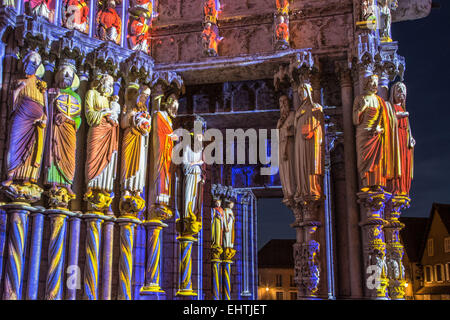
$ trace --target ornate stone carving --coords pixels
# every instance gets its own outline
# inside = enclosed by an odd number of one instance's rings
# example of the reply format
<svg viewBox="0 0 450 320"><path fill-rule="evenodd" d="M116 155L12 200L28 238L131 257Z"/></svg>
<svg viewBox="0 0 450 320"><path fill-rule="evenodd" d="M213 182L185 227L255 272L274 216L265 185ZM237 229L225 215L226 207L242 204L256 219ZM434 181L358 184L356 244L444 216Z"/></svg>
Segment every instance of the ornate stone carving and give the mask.
<svg viewBox="0 0 450 320"><path fill-rule="evenodd" d="M201 36L204 54L208 56L218 56L218 44L223 38L219 36L219 31L217 23L218 15L221 11L220 6L220 0L204 0L204 28Z"/></svg>
<svg viewBox="0 0 450 320"><path fill-rule="evenodd" d="M129 10L129 15L128 36L129 48L136 51L142 51L148 53L150 45L150 31L152 24L152 20L158 15L154 11L153 0L135 0L131 2L131 7Z"/></svg>
<svg viewBox="0 0 450 320"><path fill-rule="evenodd" d="M25 12L30 15L37 17L42 17L46 19L51 22L55 21L54 20L55 14L55 1L41 0L37 0L33 1L31 0L27 0L29 1L24 1L25 3Z"/></svg>
<svg viewBox="0 0 450 320"><path fill-rule="evenodd" d="M398 7L398 0L377 0L377 4L379 9L379 25L380 37L382 42L392 42L391 35L392 12Z"/></svg>

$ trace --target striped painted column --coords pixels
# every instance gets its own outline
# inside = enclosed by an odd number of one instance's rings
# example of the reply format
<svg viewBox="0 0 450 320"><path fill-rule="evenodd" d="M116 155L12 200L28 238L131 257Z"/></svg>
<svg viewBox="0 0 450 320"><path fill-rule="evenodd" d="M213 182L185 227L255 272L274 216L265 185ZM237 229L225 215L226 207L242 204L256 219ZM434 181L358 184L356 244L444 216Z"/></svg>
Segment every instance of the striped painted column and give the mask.
<svg viewBox="0 0 450 320"><path fill-rule="evenodd" d="M81 289L81 278L80 269L78 265L79 252L80 244L80 230L82 213L76 212L72 212L68 222L69 227L68 244L67 251L68 249L67 258L67 267L66 274L67 272L66 288L67 286L65 297L66 300L76 300L77 290Z"/></svg>
<svg viewBox="0 0 450 320"><path fill-rule="evenodd" d="M167 225L160 221L154 220L149 221L144 223L147 229L147 258L145 274L145 282L143 288L141 288L141 294L145 294L164 293L160 286L160 269L161 247L161 232L164 227L167 227Z"/></svg>
<svg viewBox="0 0 450 320"><path fill-rule="evenodd" d="M101 215L93 213L88 213L83 216L87 224L86 237L86 251L84 275L84 294L83 299L88 300L98 300L98 282L99 278L100 256L100 250L103 220Z"/></svg>
<svg viewBox="0 0 450 320"><path fill-rule="evenodd" d="M6 233L7 229L7 221L8 223L7 215L6 211L3 208L4 203L1 203L0 210L0 275L2 275L3 274L4 262L5 249L7 240L6 236L8 235Z"/></svg>
<svg viewBox="0 0 450 320"><path fill-rule="evenodd" d="M67 216L66 211L54 209L47 211L51 226L50 237L48 251L48 265L46 281L45 300L61 300L63 296L63 289L64 267L65 243L67 224Z"/></svg>
<svg viewBox="0 0 450 320"><path fill-rule="evenodd" d="M213 300L221 300L222 277L221 274L221 263L222 261L217 259L213 259L212 261L211 259L212 267L212 286Z"/></svg>
<svg viewBox="0 0 450 320"><path fill-rule="evenodd" d="M22 292L24 268L24 258L26 246L26 239L28 224L28 218L29 212L34 210L33 208L24 204L16 203L12 203L4 206L4 208L7 212L10 225L9 229L8 242L7 257L5 269L4 283L3 300L21 300L22 296Z"/></svg>
<svg viewBox="0 0 450 320"><path fill-rule="evenodd" d="M176 294L178 296L197 296L197 293L193 291L192 284L192 253L193 243L198 240L194 238L189 236L181 236L176 239L179 241L180 249L179 277L179 288Z"/></svg>
<svg viewBox="0 0 450 320"><path fill-rule="evenodd" d="M44 224L44 216L43 212L46 209L42 208L41 209L35 208L38 210L30 214L31 233L31 237L29 253L28 264L28 273L26 295L26 300L36 300L38 295L39 277L41 256L42 240Z"/></svg>
<svg viewBox="0 0 450 320"><path fill-rule="evenodd" d="M222 294L223 300L231 300L231 266L233 262L229 260L224 260L222 265L223 275L223 284L222 289L223 287L223 292Z"/></svg>
<svg viewBox="0 0 450 320"><path fill-rule="evenodd" d="M140 223L140 220L132 218L126 218L122 217L117 219L117 223L119 224L120 228L120 248L119 267L119 271L118 300L132 300L132 293L131 286L132 282L133 270L133 254L134 238L136 225Z"/></svg>

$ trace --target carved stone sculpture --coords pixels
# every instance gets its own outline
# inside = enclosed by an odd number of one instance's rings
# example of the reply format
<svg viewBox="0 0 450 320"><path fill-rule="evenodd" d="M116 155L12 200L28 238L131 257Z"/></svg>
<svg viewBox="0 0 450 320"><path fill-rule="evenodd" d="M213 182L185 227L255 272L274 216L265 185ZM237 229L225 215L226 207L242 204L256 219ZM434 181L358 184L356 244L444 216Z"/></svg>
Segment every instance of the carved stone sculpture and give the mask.
<svg viewBox="0 0 450 320"><path fill-rule="evenodd" d="M129 48L133 50L140 51L148 52L150 43L150 30L152 23L152 19L157 16L153 11L153 4L151 0L137 0L132 2L132 6L129 10L130 17L129 21L128 30L128 34Z"/></svg>
<svg viewBox="0 0 450 320"><path fill-rule="evenodd" d="M221 206L222 202L220 198L216 198L214 201L214 206L211 211L211 222L212 220L211 233L212 236L211 241L211 247L212 251L213 259L217 259L220 260L220 257L223 251L223 229L224 211Z"/></svg>
<svg viewBox="0 0 450 320"><path fill-rule="evenodd" d="M162 105L162 110L155 112L152 116L152 158L150 163L151 167L150 194L149 200L151 204L150 211L150 217L158 219L165 219L169 218L173 215L172 211L169 207L169 202L171 194L171 178L172 174L171 170L173 142L178 140L178 136L173 132L172 121L177 115L178 105L177 95L173 93L168 93Z"/></svg>
<svg viewBox="0 0 450 320"><path fill-rule="evenodd" d="M97 27L97 35L101 40L108 41L112 41L120 44L120 40L122 25L122 21L115 8L122 2L119 0L104 0L98 2L99 8L96 19Z"/></svg>
<svg viewBox="0 0 450 320"><path fill-rule="evenodd" d="M361 181L362 191L377 190L381 187L385 187L387 178L392 177L394 169L393 137L391 116L385 101L376 94L378 89L378 78L375 74L365 77L364 90L363 94L357 97L354 102L353 111L353 121L356 128L356 137L357 165Z"/></svg>
<svg viewBox="0 0 450 320"><path fill-rule="evenodd" d="M282 95L279 100L281 116L276 127L279 131L279 150L280 160L279 171L284 197L283 202L288 205L292 205L294 196L296 191L295 186L295 151L294 128L294 121L295 113L290 110L290 103L289 99L286 95Z"/></svg>
<svg viewBox="0 0 450 320"><path fill-rule="evenodd" d="M85 110L87 123L90 126L87 141L86 179L88 186L88 190L84 198L97 210L107 209L111 203L114 181L116 174L118 151L118 119L120 112L120 106L117 102L118 96L112 96L113 92L113 78L109 75L102 75L97 85L92 88L87 92L85 102Z"/></svg>
<svg viewBox="0 0 450 320"><path fill-rule="evenodd" d="M64 13L62 19L63 26L69 29L74 29L84 33L87 33L89 29L89 6L86 0L64 0L63 7Z"/></svg>
<svg viewBox="0 0 450 320"><path fill-rule="evenodd" d="M52 4L52 1L48 0L30 0L26 2L28 2L29 10L30 10L32 15L38 17L36 16L41 16L45 18L50 21L53 21L54 17L54 1Z"/></svg>
<svg viewBox="0 0 450 320"><path fill-rule="evenodd" d="M300 106L296 109L294 122L295 132L295 167L297 187L295 197L297 201L308 199L321 199L323 194L324 154L324 118L322 106L312 101L312 87L309 83L304 83L298 87L298 93L300 101Z"/></svg>
<svg viewBox="0 0 450 320"><path fill-rule="evenodd" d="M394 171L394 178L388 181L388 191L396 195L404 195L408 196L410 189L413 176L413 157L415 141L411 134L409 118L409 114L406 110L406 86L401 82L397 82L392 86L389 106L394 116L393 118L395 122L393 135L395 143L394 148L395 155L394 159L398 159L400 160L395 162L396 169Z"/></svg>
<svg viewBox="0 0 450 320"><path fill-rule="evenodd" d="M386 42L392 42L391 35L392 13L398 6L398 0L377 0L377 4L379 8L379 25L380 35L381 41Z"/></svg>
<svg viewBox="0 0 450 320"><path fill-rule="evenodd" d="M57 88L49 90L51 100L49 116L51 117L48 128L48 133L46 159L46 167L45 184L51 187L47 192L50 200L50 206L67 208L69 201L76 197L71 188L73 182L75 171L76 133L81 124L81 114L82 108L81 99L75 91L79 85L79 80L76 74L75 61L66 60L61 63L55 77Z"/></svg>
<svg viewBox="0 0 450 320"><path fill-rule="evenodd" d="M225 199L225 205L223 221L223 238L224 260L231 260L234 256L236 252L234 248L235 234L235 217L233 211L234 203L234 199Z"/></svg>
<svg viewBox="0 0 450 320"><path fill-rule="evenodd" d="M44 75L44 68L41 62L41 57L36 51L32 51L23 58L23 70L25 77L16 81L13 87L11 109L11 124L8 144L7 161L7 180L2 183L5 191L13 200L22 199L33 201L39 200L42 190L37 184L41 167L47 123L47 86L45 82L38 79Z"/></svg>
<svg viewBox="0 0 450 320"><path fill-rule="evenodd" d="M151 117L147 110L147 104L150 94L150 89L145 86L139 94L139 85L134 84L127 87L126 98L126 103L121 116L121 128L125 130L122 138L121 161L121 177L122 193L121 210L122 214L131 215L135 216L145 207L145 202L141 195L144 190L146 179L147 156L149 141L149 133L151 129Z"/></svg>

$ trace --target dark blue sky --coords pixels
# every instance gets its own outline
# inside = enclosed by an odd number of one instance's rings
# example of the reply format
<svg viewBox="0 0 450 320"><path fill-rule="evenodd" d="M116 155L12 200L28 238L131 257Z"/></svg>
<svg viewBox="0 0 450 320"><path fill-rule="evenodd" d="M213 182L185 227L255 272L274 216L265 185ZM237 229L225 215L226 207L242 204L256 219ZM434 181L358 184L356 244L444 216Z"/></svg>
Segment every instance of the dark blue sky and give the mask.
<svg viewBox="0 0 450 320"><path fill-rule="evenodd" d="M394 40L399 42L399 54L406 58L405 82L408 90L407 103L407 109L410 113L410 118L412 133L416 141L414 179L411 191L412 204L410 208L404 212L404 216L428 217L433 202L450 203L450 63L450 3L446 1L433 1L441 4L441 9L433 9L430 15L424 19L395 23L392 28L392 35ZM295 238L295 231L288 226L293 222L293 214L277 199L259 199L258 204L258 248L262 247L268 240L275 238L283 239Z"/></svg>

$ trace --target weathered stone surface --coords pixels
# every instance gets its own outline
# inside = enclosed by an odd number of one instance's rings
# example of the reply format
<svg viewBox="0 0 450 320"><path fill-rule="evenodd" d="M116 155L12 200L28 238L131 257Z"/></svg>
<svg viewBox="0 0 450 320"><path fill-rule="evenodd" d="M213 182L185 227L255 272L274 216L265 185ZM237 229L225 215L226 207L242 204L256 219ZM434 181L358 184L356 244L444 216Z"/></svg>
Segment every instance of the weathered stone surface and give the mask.
<svg viewBox="0 0 450 320"><path fill-rule="evenodd" d="M394 11L392 16L393 22L396 22L408 20L413 20L423 18L430 14L431 8L432 0L398 0L398 8Z"/></svg>

